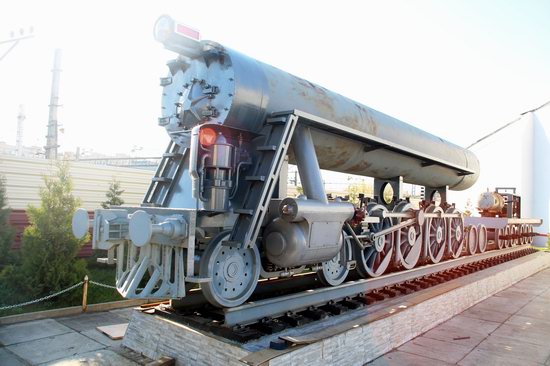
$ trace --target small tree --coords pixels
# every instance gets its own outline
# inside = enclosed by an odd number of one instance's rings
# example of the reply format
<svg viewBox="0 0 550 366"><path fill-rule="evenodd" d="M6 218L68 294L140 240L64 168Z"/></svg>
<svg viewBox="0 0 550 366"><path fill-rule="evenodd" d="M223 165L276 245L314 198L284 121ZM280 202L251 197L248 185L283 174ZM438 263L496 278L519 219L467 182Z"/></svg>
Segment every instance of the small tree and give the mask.
<svg viewBox="0 0 550 366"><path fill-rule="evenodd" d="M11 250L11 246L13 241L15 232L9 223L9 216L11 211L7 206L7 198L6 193L5 182L4 178L0 175L0 268L12 262L14 254Z"/></svg>
<svg viewBox="0 0 550 366"><path fill-rule="evenodd" d="M121 189L120 184L116 179L112 179L114 180L110 183L108 191L106 192L106 196L107 200L101 203L101 205L104 209L108 209L111 206L119 206L124 204L124 200L120 197L124 191Z"/></svg>
<svg viewBox="0 0 550 366"><path fill-rule="evenodd" d="M44 177L45 187L40 192L41 202L39 207L30 206L27 211L31 225L26 228L22 237L21 260L21 273L26 286L27 293L34 295L42 295L63 289L81 280L85 273L86 263L75 258L80 248L86 239L78 239L73 236L71 226L72 216L79 204L79 200L72 195L72 182L69 172L69 166L67 162L58 163L57 172L53 177Z"/></svg>
<svg viewBox="0 0 550 366"><path fill-rule="evenodd" d="M349 196L349 201L356 205L359 205L359 194L362 193L366 195L364 196L372 196L373 192L373 188L372 185L365 182L360 182L356 183L353 183L348 186L347 191L347 192Z"/></svg>

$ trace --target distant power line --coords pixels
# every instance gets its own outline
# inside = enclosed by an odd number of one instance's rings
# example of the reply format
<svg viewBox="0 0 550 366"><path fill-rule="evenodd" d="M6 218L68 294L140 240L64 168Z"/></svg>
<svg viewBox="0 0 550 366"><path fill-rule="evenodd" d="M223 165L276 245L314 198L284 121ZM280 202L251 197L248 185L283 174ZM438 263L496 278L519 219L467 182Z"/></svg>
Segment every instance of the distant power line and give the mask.
<svg viewBox="0 0 550 366"><path fill-rule="evenodd" d="M19 30L19 34L17 37L13 31L10 39L0 41L0 44L8 43L12 43L10 47L0 56L0 61L6 57L20 42L20 41L35 37L33 33L35 28L31 27L30 27L28 32L31 34L25 34L25 31L22 29Z"/></svg>
<svg viewBox="0 0 550 366"><path fill-rule="evenodd" d="M494 135L504 129L517 122L522 119L523 116L528 113L534 112L550 104L550 100L538 107L524 112L519 115L518 117L502 126L494 131L484 136L473 143L466 148L469 149L474 146L488 138Z"/></svg>

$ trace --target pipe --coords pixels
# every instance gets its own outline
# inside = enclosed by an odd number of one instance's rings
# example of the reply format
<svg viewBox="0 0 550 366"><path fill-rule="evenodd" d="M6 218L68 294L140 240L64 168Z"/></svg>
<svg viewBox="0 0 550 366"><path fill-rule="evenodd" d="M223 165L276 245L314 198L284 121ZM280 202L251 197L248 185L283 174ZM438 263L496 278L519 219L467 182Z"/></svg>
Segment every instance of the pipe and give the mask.
<svg viewBox="0 0 550 366"><path fill-rule="evenodd" d="M310 128L305 126L297 126L295 130L292 142L292 145L300 177L304 192L308 199L316 200L323 203L328 204L320 169L311 134Z"/></svg>

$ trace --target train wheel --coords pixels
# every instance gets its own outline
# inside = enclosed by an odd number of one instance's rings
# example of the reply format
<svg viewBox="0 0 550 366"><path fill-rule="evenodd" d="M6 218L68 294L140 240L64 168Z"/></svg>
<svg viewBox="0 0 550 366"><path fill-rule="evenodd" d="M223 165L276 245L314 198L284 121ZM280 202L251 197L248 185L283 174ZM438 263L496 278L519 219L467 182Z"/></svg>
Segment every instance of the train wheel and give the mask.
<svg viewBox="0 0 550 366"><path fill-rule="evenodd" d="M484 253L486 250L488 243L488 235L486 226L482 224L477 225L477 230L478 236L477 245L479 252L480 253Z"/></svg>
<svg viewBox="0 0 550 366"><path fill-rule="evenodd" d="M420 224L416 224L400 229L396 234L396 265L403 268L408 269L415 267L420 257L422 246L422 232ZM395 206L393 211L401 213L413 210L412 204L404 201ZM401 223L401 219L396 219L395 224Z"/></svg>
<svg viewBox="0 0 550 366"><path fill-rule="evenodd" d="M524 245L526 237L525 238L526 225L522 224L521 224L519 225L518 226L519 240L519 245Z"/></svg>
<svg viewBox="0 0 550 366"><path fill-rule="evenodd" d="M512 236L511 242L511 246L516 246L520 244L520 231L518 225L511 225L510 228L510 232Z"/></svg>
<svg viewBox="0 0 550 366"><path fill-rule="evenodd" d="M440 262L444 255L446 250L447 228L447 222L444 218L438 217L431 218L427 218L425 223L424 236L425 244L427 253L427 257L432 263L436 263ZM437 206L431 205L426 209L426 213L443 213L443 210Z"/></svg>
<svg viewBox="0 0 550 366"><path fill-rule="evenodd" d="M505 246L505 239L503 238L505 230L504 228L500 229L494 229L494 240L495 244L498 249L503 249Z"/></svg>
<svg viewBox="0 0 550 366"><path fill-rule="evenodd" d="M469 255L472 255L476 253L478 249L478 231L476 226L472 225L471 225L467 227L465 235L466 248Z"/></svg>
<svg viewBox="0 0 550 366"><path fill-rule="evenodd" d="M206 278L211 278L211 282L206 282L201 284L202 291L206 299L213 305L219 307L232 307L237 306L243 303L248 299L255 289L260 275L260 257L257 247L241 249L233 247L222 245L222 242L228 238L230 233L228 230L220 233L209 242L207 248L201 257L200 270L201 277Z"/></svg>
<svg viewBox="0 0 550 366"><path fill-rule="evenodd" d="M458 258L462 253L464 240L464 220L462 216L458 218L450 218L447 223L448 227L448 237L447 239L449 252L452 258ZM453 207L449 207L445 213L452 214L456 214L460 212Z"/></svg>
<svg viewBox="0 0 550 366"><path fill-rule="evenodd" d="M504 247L507 248L511 247L512 246L511 233L511 227L507 225L503 230L504 230L503 236L505 237L504 242Z"/></svg>
<svg viewBox="0 0 550 366"><path fill-rule="evenodd" d="M336 286L344 282L349 272L347 263L352 260L352 246L351 241L343 231L342 236L343 243L339 253L331 260L322 263L321 269L317 273L320 281L325 285Z"/></svg>
<svg viewBox="0 0 550 366"><path fill-rule="evenodd" d="M372 244L363 250L354 245L354 250L356 261L356 267L359 274L363 277L377 277L383 274L390 266L392 262L394 253L394 237L392 233L377 238ZM371 233L376 233L392 226L392 220L389 218L380 218L380 222L375 224L369 223L368 227ZM382 211L388 211L385 206L373 203L367 204L367 210L370 216L375 216Z"/></svg>
<svg viewBox="0 0 550 366"><path fill-rule="evenodd" d="M534 230L532 225L527 225L527 234L528 234L526 243L529 245L531 245L533 243L534 239L533 232Z"/></svg>

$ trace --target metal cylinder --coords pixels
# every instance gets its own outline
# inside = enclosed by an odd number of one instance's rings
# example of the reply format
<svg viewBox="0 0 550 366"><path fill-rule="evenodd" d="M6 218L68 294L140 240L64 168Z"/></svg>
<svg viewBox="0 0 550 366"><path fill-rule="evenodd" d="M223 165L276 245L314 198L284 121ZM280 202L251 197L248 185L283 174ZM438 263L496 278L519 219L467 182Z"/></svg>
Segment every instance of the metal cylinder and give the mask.
<svg viewBox="0 0 550 366"><path fill-rule="evenodd" d="M313 200L287 197L279 204L279 216L284 220L290 222L300 222L307 219L310 221L328 221L327 216L333 220L339 220L346 221L352 219L355 211L353 204L346 202L338 202L324 203Z"/></svg>
<svg viewBox="0 0 550 366"><path fill-rule="evenodd" d="M267 227L264 233L264 245L267 257L269 261L283 268L288 268L301 265L318 263L332 259L339 251L342 244L342 239L339 231L331 232L336 235L336 242L332 245L317 246L310 243L308 239L310 232L307 222L295 223L288 222L278 217Z"/></svg>
<svg viewBox="0 0 550 366"><path fill-rule="evenodd" d="M393 151L389 149L377 149L334 133L313 129L311 133L320 168L347 173L389 179L401 176L405 182L433 187L448 187L454 190L467 189L475 183L479 174L479 162L473 153L467 150L350 99L210 41L202 41L202 54L185 54L177 44L164 43L167 48L186 56L169 64L171 73L164 83L163 100L163 124L173 138L177 140L178 134L198 124L216 124L254 132L261 130L267 117L276 112L300 110L374 137L403 147L404 151ZM431 164L418 158L415 154L435 158L450 165L472 171L471 175L457 174L457 170L442 164ZM291 154L290 161L295 161Z"/></svg>
<svg viewBox="0 0 550 366"><path fill-rule="evenodd" d="M310 128L306 126L298 126L295 131L293 138L293 150L304 193L308 199L316 200L323 203L327 204L328 200L326 195L322 178L310 130Z"/></svg>
<svg viewBox="0 0 550 366"><path fill-rule="evenodd" d="M477 208L484 210L495 212L501 212L504 207L506 203L503 196L498 193L494 192L484 192L479 196Z"/></svg>
<svg viewBox="0 0 550 366"><path fill-rule="evenodd" d="M211 148L210 153L207 154L206 164L204 168L205 172L203 181L204 199L204 208L211 211L226 212L229 208L229 195L232 185L233 153L234 147L226 142L226 139L220 134L215 143Z"/></svg>

